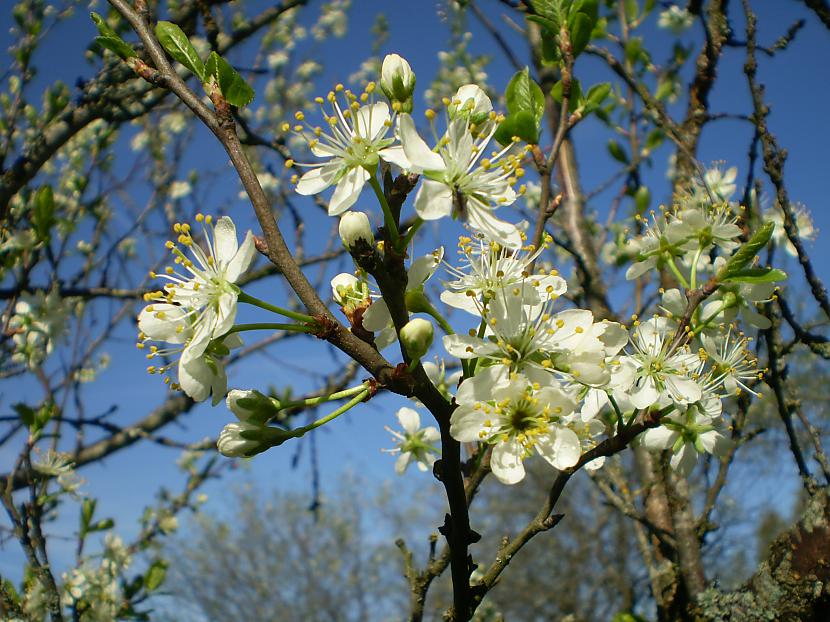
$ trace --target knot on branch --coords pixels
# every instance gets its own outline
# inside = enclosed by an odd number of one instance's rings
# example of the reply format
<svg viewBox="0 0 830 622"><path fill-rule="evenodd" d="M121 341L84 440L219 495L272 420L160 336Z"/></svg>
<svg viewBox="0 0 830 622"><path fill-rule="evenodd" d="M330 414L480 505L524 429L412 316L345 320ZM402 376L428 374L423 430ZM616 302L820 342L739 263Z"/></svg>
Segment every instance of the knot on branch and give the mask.
<svg viewBox="0 0 830 622"><path fill-rule="evenodd" d="M335 320L323 314L313 315L316 324L316 328L313 333L318 339L329 341L337 333L339 325Z"/></svg>

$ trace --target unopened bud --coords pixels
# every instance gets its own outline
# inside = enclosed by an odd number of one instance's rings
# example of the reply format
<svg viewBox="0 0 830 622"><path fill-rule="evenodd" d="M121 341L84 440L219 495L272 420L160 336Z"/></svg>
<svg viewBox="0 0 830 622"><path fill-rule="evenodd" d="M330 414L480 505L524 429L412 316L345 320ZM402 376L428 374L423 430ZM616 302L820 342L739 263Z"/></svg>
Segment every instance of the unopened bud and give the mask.
<svg viewBox="0 0 830 622"><path fill-rule="evenodd" d="M278 413L279 407L279 402L255 390L247 390L233 389L228 394L226 400L227 406L240 421L258 424L263 424Z"/></svg>
<svg viewBox="0 0 830 622"><path fill-rule="evenodd" d="M368 217L365 213L356 211L348 211L341 217L339 225L339 234L344 245L347 249L352 250L361 240L371 247L374 243L374 238L371 225L369 221Z"/></svg>
<svg viewBox="0 0 830 622"><path fill-rule="evenodd" d="M400 331L400 340L406 352L413 361L420 360L428 351L433 342L434 330L432 323L426 319L416 318L407 323Z"/></svg>
<svg viewBox="0 0 830 622"><path fill-rule="evenodd" d="M416 80L415 76L408 62L397 54L390 54L385 57L382 65L380 87L396 110L409 113L413 110L413 96ZM401 105L395 108L395 102Z"/></svg>
<svg viewBox="0 0 830 622"><path fill-rule="evenodd" d="M270 448L281 444L286 440L295 436L292 431L260 425L244 421L226 424L217 441L217 450L226 457L250 457L265 451Z"/></svg>
<svg viewBox="0 0 830 622"><path fill-rule="evenodd" d="M493 109L491 101L484 91L476 85L472 84L460 86L447 109L451 119L460 118L466 118L470 124L479 124L486 120Z"/></svg>

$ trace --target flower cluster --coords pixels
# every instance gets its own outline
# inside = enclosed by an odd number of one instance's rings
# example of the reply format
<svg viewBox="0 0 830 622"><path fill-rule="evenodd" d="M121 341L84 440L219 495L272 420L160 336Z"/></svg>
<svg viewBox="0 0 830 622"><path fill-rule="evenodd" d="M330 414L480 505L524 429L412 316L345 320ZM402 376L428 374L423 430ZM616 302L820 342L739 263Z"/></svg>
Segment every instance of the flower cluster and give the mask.
<svg viewBox="0 0 830 622"><path fill-rule="evenodd" d="M161 290L145 294L145 300L150 303L139 313L139 349L146 349L146 341L166 342L166 348L150 345L147 359L163 359L163 364L147 367L150 374L166 374L178 356L177 382L173 383L168 375L164 381L180 388L195 401L205 401L212 393L214 405L225 397L227 381L222 359L232 348L240 346L242 342L238 335L229 333L236 317L239 289L235 283L250 264L255 252L252 233L248 232L243 242L239 246L235 225L229 217L219 218L214 225L212 217L198 214L196 219L202 226L206 248L202 248L192 237L190 224L174 224L178 244L168 240L166 245L174 257L174 263L180 270L168 266L162 274L151 273L152 277L168 281Z"/></svg>
<svg viewBox="0 0 830 622"><path fill-rule="evenodd" d="M25 365L32 370L40 366L53 349L55 344L64 333L67 320L73 305L73 299L62 297L55 287L47 293L39 290L33 294L23 293L14 308L14 313L8 322L9 330L12 335L15 351L11 358L13 362Z"/></svg>
<svg viewBox="0 0 830 622"><path fill-rule="evenodd" d="M357 338L380 351L398 341L404 361L395 367L395 376L424 373L447 403L449 419L438 419L444 427L422 426L420 413L406 406L395 413L402 431L392 431L399 474L411 464L428 471L444 448L435 445L452 437L504 484L514 484L525 478L525 460L536 455L557 470L599 469L610 451L604 441L613 437L670 453L673 467L687 474L701 453L719 454L730 445L724 433L724 399L746 392L754 393L761 373L738 320L763 328L770 323L755 305L770 299L783 272L755 266L752 257L771 239L771 224L752 234L733 200L737 170L713 168L677 195L678 205L637 217L640 235L626 242L623 228L617 237L624 250L617 262L631 261L625 276L632 281L657 270L662 276L658 312L644 321L633 315L630 325L595 317L591 311L562 303L569 289L565 279L540 258L554 240L545 234L537 245L528 244L522 227L496 217L496 209L515 203L527 188L519 185L528 151L515 137L499 148L490 144L504 120L481 87L467 83L443 101L445 122L439 129L435 110L425 111L432 140L426 141L413 118L415 75L407 61L394 53L384 60L377 85L370 81L359 95L340 85L316 101L324 122L317 126L301 111L281 127L303 143L316 162L286 164L308 170L292 177L298 194L316 195L333 186L327 213L338 217L342 243L355 262L356 272L339 274L331 280L331 295ZM166 341L166 349L151 346L148 358L162 357L168 362L150 371L166 373L178 353L178 383L193 399L225 398L226 383L221 361L241 331L262 328L315 332L321 319L282 309L242 293L236 283L255 253L251 233L240 246L231 219L201 218L207 250L196 244L187 225L177 224L178 243L167 243L181 271L166 269L164 290L150 294L138 321L143 340ZM230 391L226 404L236 419L223 428L216 446L227 457L251 457L324 425L376 394L378 383L372 379L353 387L296 400L279 400L250 389ZM443 248L418 256L409 247L424 221L457 218L468 231L459 238L457 261L447 260ZM399 169L412 193L413 226L399 232L406 205L392 203L379 180L394 168ZM302 323L234 325L238 301L251 303ZM290 412L345 399L328 415L296 429L285 428ZM384 229L376 236L371 213L353 210L368 184L383 215ZM459 314L468 330L456 331L434 301ZM450 359L422 363L439 341ZM383 296L397 286L395 305Z"/></svg>
<svg viewBox="0 0 830 622"><path fill-rule="evenodd" d="M436 220L447 217L457 218L507 247L519 248L522 236L516 226L500 219L493 214L497 207L511 205L524 190L515 191L513 187L524 174L522 159L524 152L512 143L487 153L501 117L494 110L491 101L481 88L473 84L461 86L453 98L444 98L446 129L439 133L435 126L436 111L427 109L426 114L434 140L432 149L422 138L411 115L411 95L416 79L408 63L398 55L389 55L383 63L381 86L391 104L374 101L377 85L371 81L359 96L339 84L324 97L316 98L324 122L321 126L309 123L303 110L295 114L296 124L283 123L283 131L292 130L303 139L312 155L323 161L312 163L299 163L289 159L288 165L309 168L308 172L295 178L297 192L304 195L318 194L331 186L336 186L327 207L330 215L340 215L356 203L365 185L370 182L378 195L380 191L375 174L380 159L404 171L421 174L423 179L415 197L414 210L421 220Z"/></svg>

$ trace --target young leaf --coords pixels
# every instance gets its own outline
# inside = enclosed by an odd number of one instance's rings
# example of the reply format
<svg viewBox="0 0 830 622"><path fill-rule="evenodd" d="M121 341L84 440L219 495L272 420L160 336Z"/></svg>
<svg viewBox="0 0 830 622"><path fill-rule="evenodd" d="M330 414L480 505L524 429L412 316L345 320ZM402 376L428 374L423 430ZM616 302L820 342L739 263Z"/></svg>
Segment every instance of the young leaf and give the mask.
<svg viewBox="0 0 830 622"><path fill-rule="evenodd" d="M537 121L540 121L544 113L544 95L541 89L535 81L529 76L529 70L526 66L522 71L516 73L512 78L506 89L506 103L508 112L511 114L525 110L529 111L533 114Z"/></svg>
<svg viewBox="0 0 830 622"><path fill-rule="evenodd" d="M526 142L533 144L537 143L539 134L539 129L538 124L532 113L528 111L519 111L519 112L509 115L499 126L495 133L495 137L498 142L504 145L511 143L514 135Z"/></svg>
<svg viewBox="0 0 830 622"><path fill-rule="evenodd" d="M97 500L92 498L85 498L82 504L81 510L80 531L81 536L84 537L88 532L95 510L97 504Z"/></svg>
<svg viewBox="0 0 830 622"><path fill-rule="evenodd" d="M206 65L206 82L211 78L215 79L224 98L232 105L239 107L246 106L254 99L254 91L236 70L225 60L215 52L211 52Z"/></svg>
<svg viewBox="0 0 830 622"><path fill-rule="evenodd" d="M158 21L155 31L156 36L163 47L170 55L173 58L184 66L203 81L205 80L205 67L196 50L183 31L175 24L165 21Z"/></svg>
<svg viewBox="0 0 830 622"><path fill-rule="evenodd" d="M165 580L167 568L167 562L163 560L156 560L150 567L145 575L144 582L145 587L148 592L155 591Z"/></svg>
<svg viewBox="0 0 830 622"><path fill-rule="evenodd" d="M758 252L765 247L772 235L774 228L774 223L768 222L759 228L747 242L733 254L717 275L719 281L729 279L741 271L752 262Z"/></svg>
<svg viewBox="0 0 830 622"><path fill-rule="evenodd" d="M610 93L611 89L610 83L601 83L591 87L585 97L585 101L584 105L586 114L589 114L598 108Z"/></svg>
<svg viewBox="0 0 830 622"><path fill-rule="evenodd" d="M52 227L55 223L54 213L55 209L55 205L52 187L47 185L40 188L35 195L32 219L33 227L39 240L47 242L50 237L50 232Z"/></svg>
<svg viewBox="0 0 830 622"><path fill-rule="evenodd" d="M592 21L590 17L583 13L578 13L573 21L573 25L570 30L570 36L571 40L573 57L576 58L587 46L590 40L593 29L595 24L595 20Z"/></svg>
<svg viewBox="0 0 830 622"><path fill-rule="evenodd" d="M635 21L639 15L639 4L637 0L625 0L624 8L626 19L630 24Z"/></svg>
<svg viewBox="0 0 830 622"><path fill-rule="evenodd" d="M779 282L787 279L787 275L783 270L767 267L765 268L745 268L731 274L728 278L721 279L722 281L754 284Z"/></svg>
<svg viewBox="0 0 830 622"><path fill-rule="evenodd" d="M625 151L625 150L619 142L613 139L610 139L607 145L608 150L611 156L616 160L624 164L628 164L629 160L628 156Z"/></svg>
<svg viewBox="0 0 830 622"><path fill-rule="evenodd" d="M571 82L569 101L569 112L574 112L579 106L583 104L583 99L581 85L578 79L573 79ZM561 79L551 88L551 95L554 99L556 101L561 104L563 100L563 85Z"/></svg>
<svg viewBox="0 0 830 622"><path fill-rule="evenodd" d="M120 57L125 60L136 55L134 48L124 41L105 21L99 14L92 12L90 15L98 30L100 35L94 39L101 47L108 49Z"/></svg>

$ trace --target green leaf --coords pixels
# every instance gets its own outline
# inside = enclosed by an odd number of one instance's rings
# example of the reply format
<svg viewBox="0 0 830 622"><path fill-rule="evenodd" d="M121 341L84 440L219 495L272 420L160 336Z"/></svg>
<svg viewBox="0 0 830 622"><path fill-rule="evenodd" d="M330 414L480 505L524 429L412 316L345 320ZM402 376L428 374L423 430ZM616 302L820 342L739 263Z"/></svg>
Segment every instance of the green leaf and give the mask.
<svg viewBox="0 0 830 622"><path fill-rule="evenodd" d="M160 587L166 578L167 566L167 562L163 560L155 560L146 573L144 579L144 585L147 591L150 592L154 591Z"/></svg>
<svg viewBox="0 0 830 622"><path fill-rule="evenodd" d="M642 39L639 37L633 37L626 43L625 50L626 58L632 63L638 60L642 52Z"/></svg>
<svg viewBox="0 0 830 622"><path fill-rule="evenodd" d="M509 114L516 113L522 111L528 111L532 113L537 122L541 121L544 113L544 108L545 104L543 92L536 82L529 76L529 70L526 66L522 71L517 72L511 79L508 85L505 93L507 109Z"/></svg>
<svg viewBox="0 0 830 622"><path fill-rule="evenodd" d="M610 83L601 83L591 87L588 91L585 97L585 101L584 105L586 114L589 114L601 106L602 103L610 93L611 89Z"/></svg>
<svg viewBox="0 0 830 622"><path fill-rule="evenodd" d="M558 28L557 24L553 21L544 17L537 15L529 15L527 18L528 21L534 22L547 29L552 33L556 32Z"/></svg>
<svg viewBox="0 0 830 622"><path fill-rule="evenodd" d="M639 5L638 0L625 0L624 4L624 8L626 19L630 23L634 22L638 18L639 14Z"/></svg>
<svg viewBox="0 0 830 622"><path fill-rule="evenodd" d="M121 39L101 36L97 36L94 40L101 47L109 50L124 60L137 56L136 52L131 46Z"/></svg>
<svg viewBox="0 0 830 622"><path fill-rule="evenodd" d="M638 214L643 214L648 208L651 201L651 195L647 186L640 186L637 190L634 195L635 204Z"/></svg>
<svg viewBox="0 0 830 622"><path fill-rule="evenodd" d="M196 50L183 31L175 24L165 21L159 21L156 26L155 33L160 43L169 54L173 58L184 66L203 81L205 80L205 67Z"/></svg>
<svg viewBox="0 0 830 622"><path fill-rule="evenodd" d="M35 425L36 417L36 411L26 404L21 402L12 405L13 410L17 413L24 425L30 428Z"/></svg>
<svg viewBox="0 0 830 622"><path fill-rule="evenodd" d="M655 129L648 134L646 138L645 145L647 149L652 150L661 145L664 141L666 135L661 131L663 130Z"/></svg>
<svg viewBox="0 0 830 622"><path fill-rule="evenodd" d="M516 113L509 115L499 126L495 133L496 140L501 144L506 145L512 142L512 137L516 136L528 143L535 144L538 142L539 130L537 122L532 113L528 111L520 111Z"/></svg>
<svg viewBox="0 0 830 622"><path fill-rule="evenodd" d="M671 76L667 76L659 80L655 94L655 98L659 100L665 99L673 93L675 85L675 81Z"/></svg>
<svg viewBox="0 0 830 622"><path fill-rule="evenodd" d="M211 52L206 65L206 77L204 82L214 79L219 86L221 92L226 101L232 105L239 107L247 106L254 99L254 90L229 63L215 52Z"/></svg>
<svg viewBox="0 0 830 622"><path fill-rule="evenodd" d="M570 34L573 58L576 58L587 46L590 41L595 22L590 17L583 13L578 13L575 18L573 25L570 30Z"/></svg>
<svg viewBox="0 0 830 622"><path fill-rule="evenodd" d="M736 251L719 272L716 279L720 281L728 279L741 271L752 262L759 251L766 246L772 235L775 224L769 221L759 228L747 242Z"/></svg>
<svg viewBox="0 0 830 622"><path fill-rule="evenodd" d="M581 85L578 79L573 79L571 83L569 102L569 112L573 112L581 105L583 99ZM563 85L560 79L551 89L551 95L560 105L563 101Z"/></svg>
<svg viewBox="0 0 830 622"><path fill-rule="evenodd" d="M789 277L783 270L767 267L765 268L747 268L740 270L721 280L725 282L758 284L759 283L771 283L785 280Z"/></svg>
<svg viewBox="0 0 830 622"><path fill-rule="evenodd" d="M115 30L111 28L99 14L92 12L90 15L97 28L100 35L94 39L101 47L108 49L124 60L137 55L133 47L124 41Z"/></svg>
<svg viewBox="0 0 830 622"><path fill-rule="evenodd" d="M531 0L531 4L534 11L540 16L551 22L553 25L552 30L557 32L562 21L561 6L561 0Z"/></svg>
<svg viewBox="0 0 830 622"><path fill-rule="evenodd" d="M113 518L107 518L99 521L95 523L90 525L88 530L89 532L102 531L110 529L115 525Z"/></svg>
<svg viewBox="0 0 830 622"><path fill-rule="evenodd" d="M103 18L99 14L95 12L91 12L90 16L92 20L95 24L97 28L100 35L105 37L118 38L119 36L113 28L109 26Z"/></svg>
<svg viewBox="0 0 830 622"><path fill-rule="evenodd" d="M82 504L81 510L80 533L82 537L87 534L97 505L97 500L92 498L85 498Z"/></svg>
<svg viewBox="0 0 830 622"><path fill-rule="evenodd" d="M577 14L581 13L587 16L592 22L597 22L599 15L599 0L574 0L571 4L568 13L568 18L569 28L572 27Z"/></svg>
<svg viewBox="0 0 830 622"><path fill-rule="evenodd" d="M47 185L40 188L35 195L34 202L34 207L32 217L32 223L39 240L44 241L48 241L51 234L51 228L57 222L54 216L55 208L54 196L51 186Z"/></svg>
<svg viewBox="0 0 830 622"><path fill-rule="evenodd" d="M627 154L622 146L618 141L612 139L608 141L607 147L608 151L613 158L619 162L625 164L629 164L629 159Z"/></svg>

